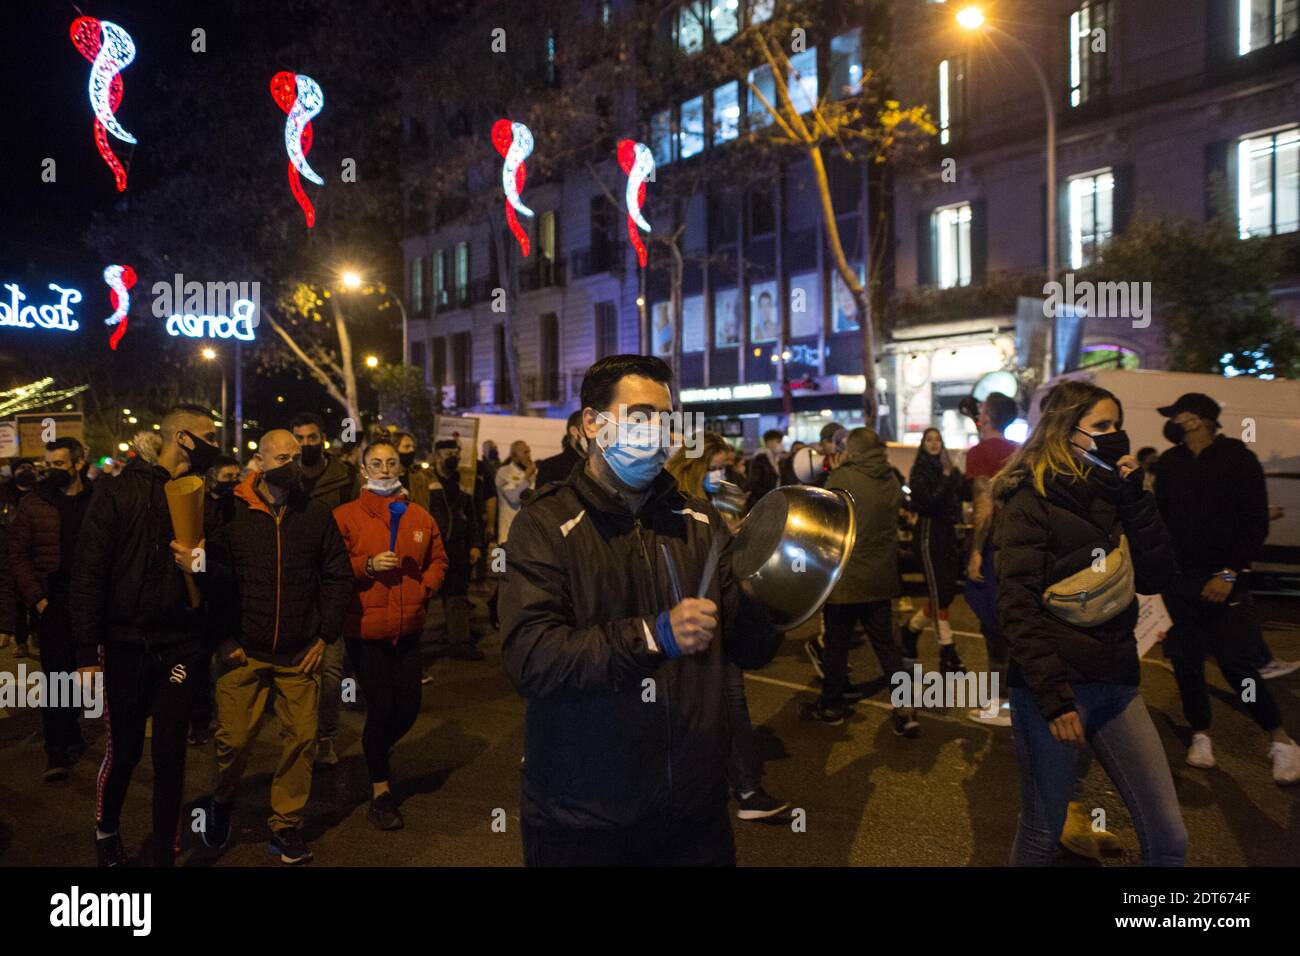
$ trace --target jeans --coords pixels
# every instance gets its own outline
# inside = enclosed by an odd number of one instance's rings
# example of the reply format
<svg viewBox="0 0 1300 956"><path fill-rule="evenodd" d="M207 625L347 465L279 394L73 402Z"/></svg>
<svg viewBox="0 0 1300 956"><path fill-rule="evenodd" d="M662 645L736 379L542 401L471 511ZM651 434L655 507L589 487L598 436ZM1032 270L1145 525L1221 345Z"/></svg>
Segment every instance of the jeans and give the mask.
<svg viewBox="0 0 1300 956"><path fill-rule="evenodd" d="M330 644L326 644L323 652L320 673L320 696L317 734L319 739L332 739L337 733L339 715L342 701L342 681L344 676L346 653L346 645L342 638Z"/></svg>
<svg viewBox="0 0 1300 956"><path fill-rule="evenodd" d="M755 740L745 695L743 670L729 661L724 663L723 693L727 716L730 741L728 768L728 781L734 793L745 794L758 790L761 784L761 767L757 757Z"/></svg>
<svg viewBox="0 0 1300 956"><path fill-rule="evenodd" d="M997 587L998 583L991 545L987 543L982 553L981 569L983 581L978 582L967 579L964 588L964 596L980 623L980 629L986 641L990 671L998 671L1000 686L1007 686L1007 665L1009 661L1009 649L1000 627L996 604Z"/></svg>
<svg viewBox="0 0 1300 956"><path fill-rule="evenodd" d="M1071 684L1087 741L1121 795L1133 819L1141 847L1143 866L1183 866L1187 839L1169 766L1159 736L1136 686L1103 683ZM1010 861L1012 866L1046 866L1054 862L1070 799L1075 793L1081 761L1075 746L1055 740L1029 689L1011 688L1011 712L1021 780L1021 809Z"/></svg>

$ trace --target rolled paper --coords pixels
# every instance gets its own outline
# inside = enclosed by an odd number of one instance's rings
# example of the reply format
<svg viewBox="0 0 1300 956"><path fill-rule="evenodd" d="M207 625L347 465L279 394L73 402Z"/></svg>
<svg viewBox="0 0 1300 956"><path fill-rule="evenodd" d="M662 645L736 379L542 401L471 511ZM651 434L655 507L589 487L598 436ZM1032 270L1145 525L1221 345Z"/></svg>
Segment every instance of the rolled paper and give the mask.
<svg viewBox="0 0 1300 956"><path fill-rule="evenodd" d="M389 503L388 507L391 519L390 524L390 543L389 550L395 552L398 533L401 518L407 507L406 501L397 500Z"/></svg>
<svg viewBox="0 0 1300 956"><path fill-rule="evenodd" d="M203 478L192 474L166 482L164 489L167 503L177 541L187 548L193 549L204 539L204 495L205 487ZM200 605L201 594L192 572L185 571L185 580L191 606L196 608Z"/></svg>

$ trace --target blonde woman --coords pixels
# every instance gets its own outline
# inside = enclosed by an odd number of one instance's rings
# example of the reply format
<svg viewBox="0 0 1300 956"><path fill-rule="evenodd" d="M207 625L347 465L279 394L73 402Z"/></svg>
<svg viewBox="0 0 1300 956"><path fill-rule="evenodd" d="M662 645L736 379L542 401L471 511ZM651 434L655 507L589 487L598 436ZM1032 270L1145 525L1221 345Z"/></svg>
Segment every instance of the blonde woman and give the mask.
<svg viewBox="0 0 1300 956"><path fill-rule="evenodd" d="M768 795L761 786L762 772L744 690L743 671L728 659L724 665L724 697L730 723L729 782L738 805L737 816L739 820L769 820L783 815L790 805ZM731 456L731 448L717 433L705 432L699 455L687 457L685 447L679 448L664 468L676 479L679 489L687 496L709 500L720 491ZM736 532L739 522L733 516L723 513L723 518L731 532Z"/></svg>
<svg viewBox="0 0 1300 956"><path fill-rule="evenodd" d="M1077 778L1080 749L1090 745L1128 806L1140 839L1143 865L1183 866L1187 838L1166 756L1139 690L1139 665L1134 629L1139 611L1135 593L1158 593L1174 569L1173 546L1123 430L1123 409L1113 394L1087 383L1066 381L1047 395L1037 427L994 479L993 494L1002 504L994 528L998 616L1011 648L1011 711L1021 779L1021 808L1011 865L1048 865L1053 861ZM1119 574L1131 558L1132 579Z"/></svg>

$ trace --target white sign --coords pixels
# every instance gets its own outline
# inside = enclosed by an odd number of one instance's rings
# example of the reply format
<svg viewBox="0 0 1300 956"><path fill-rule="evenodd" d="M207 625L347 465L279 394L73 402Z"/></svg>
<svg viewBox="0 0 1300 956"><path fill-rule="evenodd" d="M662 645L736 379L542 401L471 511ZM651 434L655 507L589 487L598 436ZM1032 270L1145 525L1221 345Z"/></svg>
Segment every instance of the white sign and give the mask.
<svg viewBox="0 0 1300 956"><path fill-rule="evenodd" d="M195 315L191 313L173 314L167 319L166 328L169 335L196 338L234 338L250 342L254 337L254 303L249 299L239 299L232 305L232 316Z"/></svg>
<svg viewBox="0 0 1300 956"><path fill-rule="evenodd" d="M771 383L757 383L742 385L683 390L680 394L680 401L685 404L703 402L769 398L773 396L773 387Z"/></svg>
<svg viewBox="0 0 1300 956"><path fill-rule="evenodd" d="M19 437L16 425L12 422L2 422L0 426L0 458L10 458L19 457Z"/></svg>
<svg viewBox="0 0 1300 956"><path fill-rule="evenodd" d="M1135 628L1138 656L1143 657L1157 642L1161 641L1174 624L1160 595L1138 595L1139 607L1139 616Z"/></svg>
<svg viewBox="0 0 1300 956"><path fill-rule="evenodd" d="M704 317L705 301L703 296L693 296L684 298L682 303L683 311L683 352L702 352L705 347L705 321Z"/></svg>
<svg viewBox="0 0 1300 956"><path fill-rule="evenodd" d="M58 305L21 305L27 298L16 283L7 283L3 286L10 292L10 301L0 300L0 327L7 326L23 328L43 328L70 332L78 330L79 324L72 316L70 305L81 302L82 295L78 290L65 288L49 282L48 288L61 297Z"/></svg>

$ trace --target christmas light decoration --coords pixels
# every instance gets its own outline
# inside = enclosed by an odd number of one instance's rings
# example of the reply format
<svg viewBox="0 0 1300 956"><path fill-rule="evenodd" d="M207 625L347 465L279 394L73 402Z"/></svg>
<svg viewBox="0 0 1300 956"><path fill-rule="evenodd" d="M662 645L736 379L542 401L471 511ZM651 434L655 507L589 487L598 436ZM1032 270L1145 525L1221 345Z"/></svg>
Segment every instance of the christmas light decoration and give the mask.
<svg viewBox="0 0 1300 956"><path fill-rule="evenodd" d="M519 243L523 256L529 256L530 245L527 233L518 220L516 212L528 217L534 217L533 211L523 204L520 195L524 187L526 178L525 160L533 151L534 139L530 130L524 124L503 119L497 121L492 128L492 140L495 147L503 158L502 181L507 204L505 212L508 225Z"/></svg>
<svg viewBox="0 0 1300 956"><path fill-rule="evenodd" d="M271 79L271 91L274 99L287 116L285 128L285 147L289 157L288 176L291 191L304 213L307 227L311 228L315 221L315 212L300 183L300 174L316 185L324 185L323 179L310 168L305 155L310 151L313 139L311 121L323 108L323 93L319 85L309 76L282 70Z"/></svg>
<svg viewBox="0 0 1300 956"><path fill-rule="evenodd" d="M640 267L644 268L647 263L647 253L638 231L652 232L651 226L645 219L642 212L646 197L646 181L654 175L655 165L652 151L645 144L626 139L617 144L618 163L628 177L625 194L629 238L636 252Z"/></svg>
<svg viewBox="0 0 1300 956"><path fill-rule="evenodd" d="M0 392L0 418L7 417L21 412L39 409L58 401L62 401L75 396L86 390L89 386L83 385L56 389L52 388L55 382L54 378L48 376L24 385Z"/></svg>
<svg viewBox="0 0 1300 956"><path fill-rule="evenodd" d="M177 313L169 316L165 327L168 335L195 338L233 338L250 342L255 338L253 316L256 310L256 304L250 299L239 299L232 304L230 316L220 315L198 315L191 313Z"/></svg>
<svg viewBox="0 0 1300 956"><path fill-rule="evenodd" d="M70 29L70 37L77 50L92 64L88 87L90 101L94 115L94 137L99 153L112 172L119 192L126 190L127 172L108 144L108 134L130 145L136 144L136 138L122 127L114 115L123 97L123 84L120 73L134 61L136 49L131 36L121 27L113 23L82 15L73 22Z"/></svg>
<svg viewBox="0 0 1300 956"><path fill-rule="evenodd" d="M60 296L59 305L21 305L28 298L15 283L6 283L3 287L11 292L10 302L0 301L0 327L39 328L71 332L79 329L79 322L73 318L70 306L83 300L80 291L49 283L48 288Z"/></svg>
<svg viewBox="0 0 1300 956"><path fill-rule="evenodd" d="M116 327L110 338L110 348L116 350L117 346L127 330L128 322L127 316L130 306L130 298L128 290L137 283L137 275L130 265L110 265L103 271L103 280L109 287L109 299L114 311L112 315L104 320L105 324Z"/></svg>

